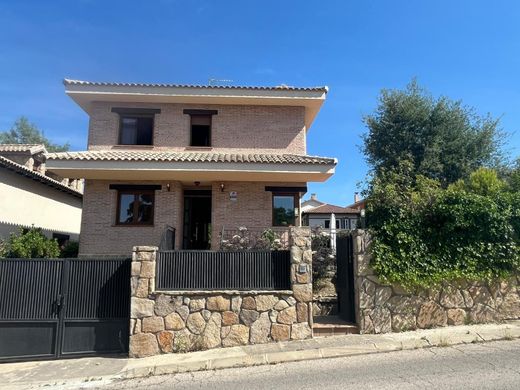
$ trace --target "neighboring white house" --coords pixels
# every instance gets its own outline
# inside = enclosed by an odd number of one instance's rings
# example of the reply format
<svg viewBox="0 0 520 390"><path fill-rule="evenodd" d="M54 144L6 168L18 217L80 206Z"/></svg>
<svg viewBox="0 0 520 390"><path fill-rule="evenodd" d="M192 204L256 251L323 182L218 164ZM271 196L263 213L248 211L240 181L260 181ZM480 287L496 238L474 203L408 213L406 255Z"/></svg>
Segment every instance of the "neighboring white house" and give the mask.
<svg viewBox="0 0 520 390"><path fill-rule="evenodd" d="M60 243L69 239L78 241L80 232L82 205L82 193L60 182L42 174L39 165L44 163L43 159L37 167L30 168L4 157L0 156L0 239L7 239L11 232L18 232L20 228L29 228L33 226L42 229L45 235L51 238L56 238Z"/></svg>
<svg viewBox="0 0 520 390"><path fill-rule="evenodd" d="M317 199L316 194L311 194L311 198L303 202L302 203L302 221L304 226L317 227L321 227L327 229L331 228L330 223L332 214L335 214L336 225L336 229L356 229L360 215L360 210L352 208L333 205L322 202Z"/></svg>

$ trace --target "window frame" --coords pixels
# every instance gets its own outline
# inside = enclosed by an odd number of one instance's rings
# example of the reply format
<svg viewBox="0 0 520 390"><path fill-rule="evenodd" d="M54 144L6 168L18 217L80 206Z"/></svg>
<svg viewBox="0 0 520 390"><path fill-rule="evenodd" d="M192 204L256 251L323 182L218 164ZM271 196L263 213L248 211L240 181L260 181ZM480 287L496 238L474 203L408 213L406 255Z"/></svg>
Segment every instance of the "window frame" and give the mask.
<svg viewBox="0 0 520 390"><path fill-rule="evenodd" d="M190 114L190 147L202 147L200 148L208 147L212 147L212 131L213 115L209 114ZM193 118L195 117L209 117L209 129L208 140L209 144L207 145L193 145Z"/></svg>
<svg viewBox="0 0 520 390"><path fill-rule="evenodd" d="M184 109L183 112L184 115L189 115L190 117L189 129L190 135L189 147L196 148L209 148L213 147L213 137L212 139L213 131L213 116L218 114L218 110L194 109ZM193 145L192 128L192 118L195 116L210 116L209 135L209 145L205 146L201 146Z"/></svg>
<svg viewBox="0 0 520 390"><path fill-rule="evenodd" d="M273 192L272 195L271 207L272 209L272 226L275 227L285 227L296 226L297 222L298 216L296 212L299 206L299 200L300 196L299 193L289 192ZM275 209L274 205L275 197L277 196L289 196L293 197L293 201L294 219L293 224L283 225L276 225L275 222Z"/></svg>
<svg viewBox="0 0 520 390"><path fill-rule="evenodd" d="M119 121L117 145L120 146L153 146L155 137L155 115L161 113L161 109L153 108L145 108L123 107L112 107L111 110L112 113L117 113L119 117ZM150 144L122 144L121 142L122 128L123 118L137 118L144 117L151 118L152 122L151 137ZM137 131L136 136L137 138Z"/></svg>
<svg viewBox="0 0 520 390"><path fill-rule="evenodd" d="M136 114L128 113L119 113L119 130L118 145L123 146L154 146L155 121L155 114L134 113ZM136 129L135 139L135 143L122 143L122 139L123 121L124 118L133 119L137 119L138 122L140 118L152 118L151 138L149 144L141 144L137 143L138 133L138 129Z"/></svg>
<svg viewBox="0 0 520 390"><path fill-rule="evenodd" d="M116 194L117 198L116 197L117 206L115 222L115 226L132 226L145 227L154 226L155 210L155 190L131 189L118 189ZM121 201L121 195L134 195L133 215L138 216L140 202L136 201L140 195L149 195L152 197L152 201L151 222L147 222L145 223L141 222L136 218L130 223L120 223Z"/></svg>

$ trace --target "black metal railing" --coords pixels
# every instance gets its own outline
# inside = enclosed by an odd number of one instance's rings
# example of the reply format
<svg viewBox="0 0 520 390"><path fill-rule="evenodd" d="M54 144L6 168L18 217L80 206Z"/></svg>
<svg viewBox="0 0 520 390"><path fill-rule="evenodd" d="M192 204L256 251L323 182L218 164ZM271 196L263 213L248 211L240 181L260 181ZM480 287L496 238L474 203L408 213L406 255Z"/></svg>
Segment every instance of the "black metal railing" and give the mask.
<svg viewBox="0 0 520 390"><path fill-rule="evenodd" d="M184 250L182 251L159 251L157 255L157 263L156 286L157 290L286 290L290 289L290 251L192 251Z"/></svg>

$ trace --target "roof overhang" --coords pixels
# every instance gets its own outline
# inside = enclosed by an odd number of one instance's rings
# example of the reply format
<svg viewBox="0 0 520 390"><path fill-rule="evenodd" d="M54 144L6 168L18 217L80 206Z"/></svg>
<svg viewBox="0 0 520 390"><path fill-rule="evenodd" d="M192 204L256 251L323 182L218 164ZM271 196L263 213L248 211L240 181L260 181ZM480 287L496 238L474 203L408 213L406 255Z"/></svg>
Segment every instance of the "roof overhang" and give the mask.
<svg viewBox="0 0 520 390"><path fill-rule="evenodd" d="M202 104L258 105L291 106L298 106L305 107L305 124L308 130L325 100L328 89L324 87L320 88L293 88L275 87L271 88L253 87L241 87L185 86L169 85L100 83L65 80L66 93L81 107L88 113L91 113L91 104L97 101L139 103L169 103Z"/></svg>
<svg viewBox="0 0 520 390"><path fill-rule="evenodd" d="M96 161L74 160L55 160L49 159L46 164L47 169L63 177L108 180L166 180L189 181L250 181L273 182L323 182L333 175L335 170L335 164L325 164L245 163L186 162L129 161Z"/></svg>

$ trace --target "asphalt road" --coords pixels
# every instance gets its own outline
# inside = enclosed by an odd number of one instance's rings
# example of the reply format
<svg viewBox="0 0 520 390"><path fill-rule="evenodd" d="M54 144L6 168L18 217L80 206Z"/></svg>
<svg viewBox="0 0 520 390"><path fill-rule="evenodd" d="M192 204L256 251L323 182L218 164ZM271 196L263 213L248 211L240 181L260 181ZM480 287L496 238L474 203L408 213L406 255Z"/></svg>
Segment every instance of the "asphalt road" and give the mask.
<svg viewBox="0 0 520 390"><path fill-rule="evenodd" d="M281 389L285 390L292 389L401 389L520 389L520 340L514 340L440 348L436 348L394 352L334 359L329 359L265 366L190 373L129 380L108 384L100 388L104 390L121 389L224 389L228 390Z"/></svg>

